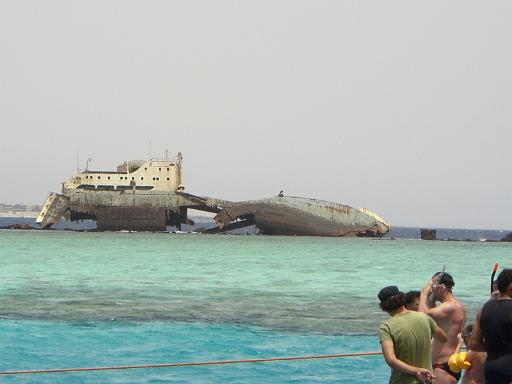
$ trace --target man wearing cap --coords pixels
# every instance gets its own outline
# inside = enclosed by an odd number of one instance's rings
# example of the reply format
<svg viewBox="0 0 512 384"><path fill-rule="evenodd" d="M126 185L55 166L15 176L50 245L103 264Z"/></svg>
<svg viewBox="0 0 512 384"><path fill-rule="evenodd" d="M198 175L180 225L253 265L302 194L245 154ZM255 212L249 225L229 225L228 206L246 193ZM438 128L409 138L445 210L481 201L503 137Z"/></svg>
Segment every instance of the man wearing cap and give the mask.
<svg viewBox="0 0 512 384"><path fill-rule="evenodd" d="M452 289L455 284L452 277L448 272L438 272L428 281L421 291L419 309L434 319L438 326L444 330L447 336L447 343L441 343L437 340L433 340L432 345L432 356L434 373L438 378L435 384L455 384L460 378L461 372L456 373L450 370L448 363L449 357L453 354L458 352L459 344L459 336L463 331L465 324L466 314L464 305L453 296ZM441 302L436 307L436 301Z"/></svg>
<svg viewBox="0 0 512 384"><path fill-rule="evenodd" d="M383 322L379 329L379 337L383 354L386 362L391 368L390 384L407 384L430 383L435 377L432 372L431 347L431 338L435 337L441 342L446 341L446 334L431 318L423 313L406 310L405 305L405 294L395 286L387 286L380 290L378 295L381 309L389 314L391 318Z"/></svg>

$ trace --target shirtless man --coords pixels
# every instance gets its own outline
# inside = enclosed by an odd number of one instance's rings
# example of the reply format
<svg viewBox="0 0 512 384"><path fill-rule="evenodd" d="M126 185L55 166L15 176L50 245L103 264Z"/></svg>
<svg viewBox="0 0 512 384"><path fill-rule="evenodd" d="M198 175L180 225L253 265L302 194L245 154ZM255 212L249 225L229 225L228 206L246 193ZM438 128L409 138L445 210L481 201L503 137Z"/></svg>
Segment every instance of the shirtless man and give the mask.
<svg viewBox="0 0 512 384"><path fill-rule="evenodd" d="M458 335L463 332L466 316L465 309L462 303L455 299L452 293L452 289L455 284L451 275L446 272L438 272L428 281L421 291L419 309L434 319L440 328L444 330L447 335L447 339L446 343L441 343L434 338L432 345L432 357L434 373L437 377L436 384L455 384L460 379L461 373L452 372L449 368L447 363L450 355L457 352L459 341ZM441 302L436 307L436 301Z"/></svg>

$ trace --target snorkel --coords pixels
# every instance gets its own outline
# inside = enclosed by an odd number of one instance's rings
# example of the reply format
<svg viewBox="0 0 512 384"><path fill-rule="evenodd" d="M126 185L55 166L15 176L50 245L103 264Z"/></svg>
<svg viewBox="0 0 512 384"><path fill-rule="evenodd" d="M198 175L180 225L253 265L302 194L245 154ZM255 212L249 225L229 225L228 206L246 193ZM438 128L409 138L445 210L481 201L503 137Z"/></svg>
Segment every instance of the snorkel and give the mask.
<svg viewBox="0 0 512 384"><path fill-rule="evenodd" d="M491 295L493 294L493 290L494 278L497 271L498 267L499 266L497 262L494 265L494 267L491 275L490 284L490 291Z"/></svg>
<svg viewBox="0 0 512 384"><path fill-rule="evenodd" d="M437 284L441 284L441 281L444 276L446 268L446 265L444 265L441 271L438 276Z"/></svg>
<svg viewBox="0 0 512 384"><path fill-rule="evenodd" d="M435 285L437 287L440 283L445 274L446 269L446 265L444 265L441 271L437 276L437 281L431 285L433 289ZM436 299L434 296L433 291L431 291L429 295L428 300L432 303L434 303Z"/></svg>

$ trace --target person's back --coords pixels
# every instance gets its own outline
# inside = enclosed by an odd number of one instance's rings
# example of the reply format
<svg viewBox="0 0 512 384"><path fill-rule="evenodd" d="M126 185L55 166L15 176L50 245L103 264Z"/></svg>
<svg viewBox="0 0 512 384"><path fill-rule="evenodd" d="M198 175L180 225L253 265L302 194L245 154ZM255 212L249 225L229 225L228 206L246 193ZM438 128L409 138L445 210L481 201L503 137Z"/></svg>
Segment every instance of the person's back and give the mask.
<svg viewBox="0 0 512 384"><path fill-rule="evenodd" d="M487 360L485 368L486 372L486 377L496 377L496 383L501 382L508 383L512 382L512 300L508 299L501 299L497 300L493 299L486 303L483 308L480 317L480 328L487 352Z"/></svg>
<svg viewBox="0 0 512 384"><path fill-rule="evenodd" d="M471 350L487 352L487 358L484 371L486 382L496 384L508 384L512 383L512 275L512 269L504 269L499 275L496 281L499 291L499 297L488 301L483 307L477 316L470 343Z"/></svg>
<svg viewBox="0 0 512 384"><path fill-rule="evenodd" d="M414 366L428 369L432 369L431 348L431 339L434 332L433 326L429 317L422 313L412 311L408 311L394 316L383 323L379 330L379 337L381 341L386 340L393 340L395 353L397 358L409 364ZM396 370L392 370L390 383L418 383L417 379L411 376Z"/></svg>
<svg viewBox="0 0 512 384"><path fill-rule="evenodd" d="M429 381L436 377L432 374L431 345L431 338L433 337L442 341L446 341L446 335L443 330L438 327L432 318L422 313L410 311L405 308L405 296L395 285L382 288L378 295L381 309L389 314L391 318L383 322L379 329L379 337L385 361L392 369L389 384L416 384Z"/></svg>
<svg viewBox="0 0 512 384"><path fill-rule="evenodd" d="M484 372L484 368L486 360L486 353L469 350L468 349L465 360L471 363L471 367L467 368L462 379L462 384L485 384Z"/></svg>

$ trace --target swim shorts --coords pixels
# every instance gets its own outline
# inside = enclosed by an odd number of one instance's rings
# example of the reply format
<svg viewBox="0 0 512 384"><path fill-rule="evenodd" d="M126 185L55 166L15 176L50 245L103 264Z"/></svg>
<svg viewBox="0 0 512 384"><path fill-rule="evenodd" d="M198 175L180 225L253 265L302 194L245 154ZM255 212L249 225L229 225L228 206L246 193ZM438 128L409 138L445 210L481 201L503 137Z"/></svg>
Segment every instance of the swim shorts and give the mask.
<svg viewBox="0 0 512 384"><path fill-rule="evenodd" d="M461 376L461 372L456 373L451 370L447 362L443 363L434 363L433 365L433 369L437 368L445 371L453 377L454 377L458 382Z"/></svg>

